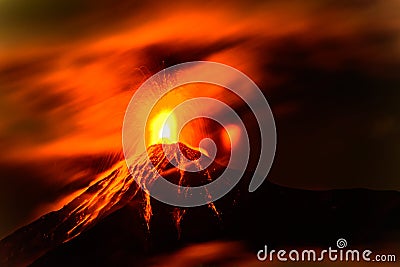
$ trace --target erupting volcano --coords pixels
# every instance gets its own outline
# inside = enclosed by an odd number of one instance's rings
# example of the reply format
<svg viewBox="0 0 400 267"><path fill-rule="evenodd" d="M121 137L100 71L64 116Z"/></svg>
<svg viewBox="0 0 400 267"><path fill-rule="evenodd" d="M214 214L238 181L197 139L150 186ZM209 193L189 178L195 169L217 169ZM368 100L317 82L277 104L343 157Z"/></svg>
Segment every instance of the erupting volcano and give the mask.
<svg viewBox="0 0 400 267"><path fill-rule="evenodd" d="M224 164L234 154L232 145L244 130L244 126L236 121L240 118L236 115L232 117L220 112L221 105L226 109L228 105L211 97L207 98L201 95L205 92L226 92L218 98L229 95L223 87L211 84L183 85L172 91L163 95L160 91L173 88L167 80L160 84L153 84L150 79L143 84L133 97L137 102L131 102L127 109L123 127L123 137L124 159L120 158L111 168L97 176L83 192L59 210L47 214L27 226L20 229L0 242L0 265L23 265L31 263L48 251L77 237L116 211L133 202L139 203L136 212L140 213L147 232L151 233L151 222L153 211L151 196L160 201L175 206L169 216L176 229L176 239L180 238L181 231L180 227L187 207L201 206L205 204L219 222L219 213L213 201L221 197L216 191L208 190L208 185L219 179L217 186L233 188L238 182L231 179L237 171ZM192 189L201 187L200 198L201 204L177 205L159 199L152 194L152 188L162 182L173 185L172 195L177 199L189 199L194 195ZM152 107L152 103L158 99L157 93L161 100ZM230 93L231 101L238 99L232 97L233 93ZM219 121L210 115L218 115ZM220 68L219 64L211 64L215 67ZM204 105L201 109L192 107ZM186 101L187 107L180 106ZM162 188L161 193L169 191ZM188 87L191 93L187 94Z"/></svg>
<svg viewBox="0 0 400 267"><path fill-rule="evenodd" d="M328 247L330 240L337 240L337 232L344 236L351 236L355 244L365 243L364 237L374 232L390 241L389 232L398 230L400 200L398 192L383 192L363 190L346 190L316 191L286 188L267 182L260 188L269 171L275 154L276 136L274 120L269 106L261 92L247 78L228 67L215 63L188 63L190 68L177 72L176 80L168 79L160 85L153 81L165 78L164 72L157 74L143 84L134 95L126 111L122 129L122 141L123 151L111 167L94 178L89 186L85 187L80 194L62 208L45 215L0 241L0 266L107 266L155 266L151 261L163 253L201 242L234 240L251 250L268 242L273 245L286 244L305 246ZM207 76L216 83L187 84L186 74ZM388 217L392 224L370 218ZM235 85L238 91L225 89L224 84ZM216 262L222 257L232 257L226 253L216 256ZM233 244L224 244L226 251L231 251ZM192 257L193 253L185 251L184 256ZM249 158L251 148L256 159ZM389 202L392 208L383 211ZM320 225L324 225L322 232L318 232ZM180 266L196 266L184 263Z"/></svg>

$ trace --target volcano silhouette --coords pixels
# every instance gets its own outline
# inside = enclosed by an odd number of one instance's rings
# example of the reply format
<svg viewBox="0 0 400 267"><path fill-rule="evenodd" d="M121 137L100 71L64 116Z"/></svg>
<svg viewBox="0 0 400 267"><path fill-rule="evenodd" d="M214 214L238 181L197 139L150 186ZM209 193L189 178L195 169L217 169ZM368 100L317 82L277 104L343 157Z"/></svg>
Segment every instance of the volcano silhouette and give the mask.
<svg viewBox="0 0 400 267"><path fill-rule="evenodd" d="M318 191L292 189L266 182L255 193L248 193L247 189L252 175L252 171L247 171L237 186L224 197L214 203L218 212L207 206L184 209L179 209L152 199L152 217L148 226L144 214L146 194L134 181L140 179L145 182L152 182L154 168L169 181L184 186L195 186L205 184L219 177L226 168L214 162L205 169L196 173L179 171L172 163L179 164L182 156L194 162L202 157L207 161L211 160L198 151L180 143L164 145L154 145L148 148L147 155L138 158L130 173L123 161L117 163L107 172L77 197L61 209L47 214L0 241L0 266L103 266L148 266L151 258L160 253L166 253L193 243L214 240L242 240L251 251L261 248L267 243L271 246L331 246L339 237L350 238L353 245L374 244L378 245L390 243L400 247L400 193L395 191L377 191L361 189Z"/></svg>

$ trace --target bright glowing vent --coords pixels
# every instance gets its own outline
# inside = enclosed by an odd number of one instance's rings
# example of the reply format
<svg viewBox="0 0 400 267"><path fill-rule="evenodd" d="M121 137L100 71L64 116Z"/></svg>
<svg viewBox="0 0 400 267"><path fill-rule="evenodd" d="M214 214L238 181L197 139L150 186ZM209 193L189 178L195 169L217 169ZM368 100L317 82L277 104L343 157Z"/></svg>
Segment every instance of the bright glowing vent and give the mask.
<svg viewBox="0 0 400 267"><path fill-rule="evenodd" d="M169 144L178 142L177 124L175 116L171 112L167 111L161 111L152 119L150 127L150 144L165 143Z"/></svg>

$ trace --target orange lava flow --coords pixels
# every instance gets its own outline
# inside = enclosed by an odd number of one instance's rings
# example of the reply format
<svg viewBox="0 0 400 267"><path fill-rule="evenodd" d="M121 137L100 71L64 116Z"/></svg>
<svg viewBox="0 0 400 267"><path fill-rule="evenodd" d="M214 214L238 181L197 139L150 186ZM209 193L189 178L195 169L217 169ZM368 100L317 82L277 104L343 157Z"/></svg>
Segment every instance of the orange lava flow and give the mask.
<svg viewBox="0 0 400 267"><path fill-rule="evenodd" d="M177 230L178 236L178 240L181 236L181 222L186 212L186 210L181 208L175 208L173 212L173 217L175 224L175 226Z"/></svg>
<svg viewBox="0 0 400 267"><path fill-rule="evenodd" d="M63 229L62 225L66 225L69 227L64 243L74 238L92 226L98 221L128 203L136 194L139 187L137 187L127 169L124 161L121 161L116 164L108 171L100 175L98 182L89 187L86 191L64 207L68 212L66 218L60 223L59 227Z"/></svg>

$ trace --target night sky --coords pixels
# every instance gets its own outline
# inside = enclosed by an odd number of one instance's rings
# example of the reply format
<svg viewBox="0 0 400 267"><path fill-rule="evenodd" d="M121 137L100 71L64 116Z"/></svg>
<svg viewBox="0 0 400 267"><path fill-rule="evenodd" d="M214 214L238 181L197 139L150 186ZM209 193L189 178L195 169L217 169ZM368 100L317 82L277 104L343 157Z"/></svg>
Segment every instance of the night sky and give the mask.
<svg viewBox="0 0 400 267"><path fill-rule="evenodd" d="M275 116L278 140L276 158L268 178L272 182L289 187L313 189L360 188L400 190L400 1L330 1L245 1L228 4L199 2L170 4L146 3L142 1L61 1L39 0L26 1L0 0L0 238L47 212L62 207L78 190L86 187L98 173L102 172L121 156L121 128L125 110L134 92L146 78L166 67L191 60L209 60L223 63L241 70L256 82L268 100Z"/></svg>

